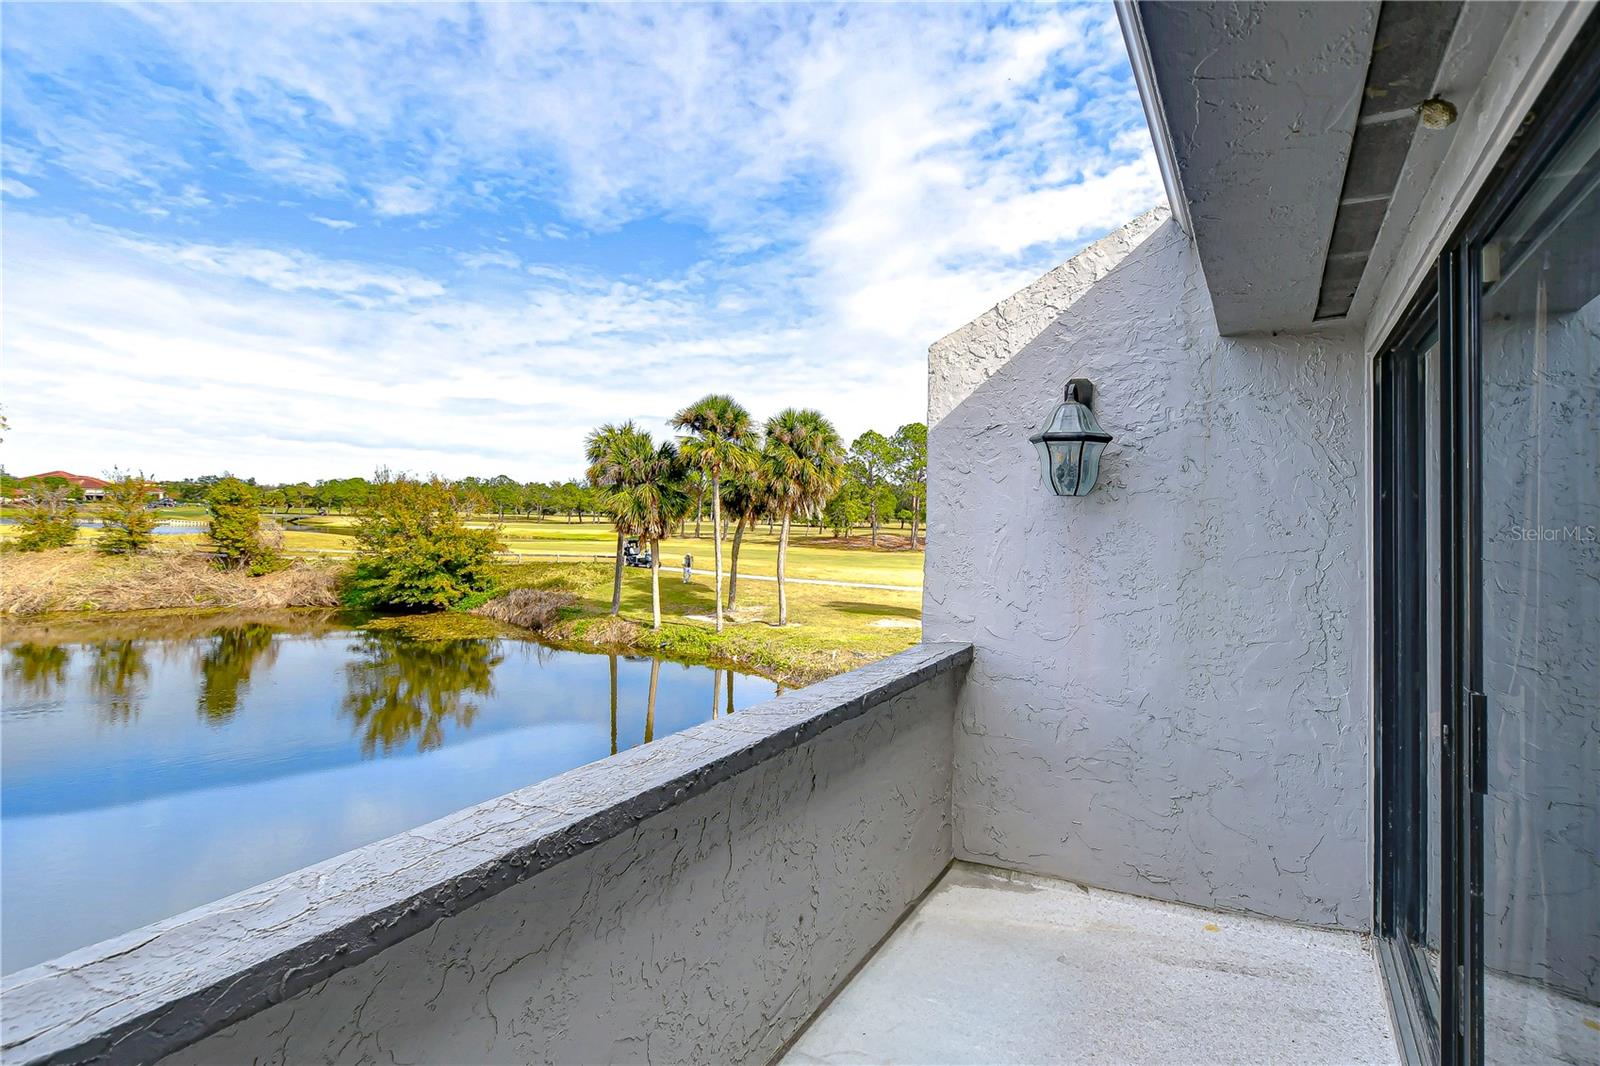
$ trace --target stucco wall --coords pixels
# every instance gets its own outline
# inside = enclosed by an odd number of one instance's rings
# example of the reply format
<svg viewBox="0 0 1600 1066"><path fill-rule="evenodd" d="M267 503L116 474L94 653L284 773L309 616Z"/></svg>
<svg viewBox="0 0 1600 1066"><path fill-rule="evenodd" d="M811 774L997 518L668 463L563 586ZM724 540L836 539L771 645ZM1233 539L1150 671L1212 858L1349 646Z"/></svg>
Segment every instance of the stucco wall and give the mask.
<svg viewBox="0 0 1600 1066"><path fill-rule="evenodd" d="M589 851L454 916L309 990L163 1060L168 1063L472 1062L763 1062L769 1059L946 865L951 856L949 813L955 674L947 672Z"/></svg>
<svg viewBox="0 0 1600 1066"><path fill-rule="evenodd" d="M933 346L930 353L930 508L924 630L928 638L973 641L975 660L958 701L954 798L956 856L1156 897L1350 929L1369 925L1364 439L1365 365L1355 333L1219 339L1207 291L1189 244L1173 223L1153 214L1106 238L1063 269L1072 283L1035 286L1011 299L1008 320L1037 298L1061 308L1041 334L1027 343L976 322ZM1098 420L1117 440L1105 451L1099 488L1083 499L1049 496L1027 437L1045 419L1072 375L1094 380Z"/></svg>

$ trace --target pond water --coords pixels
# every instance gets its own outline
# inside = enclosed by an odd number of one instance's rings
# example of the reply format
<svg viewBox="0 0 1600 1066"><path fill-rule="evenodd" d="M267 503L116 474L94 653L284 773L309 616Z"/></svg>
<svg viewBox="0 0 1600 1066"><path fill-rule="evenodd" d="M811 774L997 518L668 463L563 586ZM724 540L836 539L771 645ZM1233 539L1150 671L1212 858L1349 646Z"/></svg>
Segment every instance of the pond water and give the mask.
<svg viewBox="0 0 1600 1066"><path fill-rule="evenodd" d="M772 697L777 686L759 677L645 658L557 651L529 641L502 639L425 643L360 629L332 612L276 612L251 616L147 620L125 631L10 627L6 635L0 729L0 891L0 966L8 973L208 902L614 753Z"/></svg>

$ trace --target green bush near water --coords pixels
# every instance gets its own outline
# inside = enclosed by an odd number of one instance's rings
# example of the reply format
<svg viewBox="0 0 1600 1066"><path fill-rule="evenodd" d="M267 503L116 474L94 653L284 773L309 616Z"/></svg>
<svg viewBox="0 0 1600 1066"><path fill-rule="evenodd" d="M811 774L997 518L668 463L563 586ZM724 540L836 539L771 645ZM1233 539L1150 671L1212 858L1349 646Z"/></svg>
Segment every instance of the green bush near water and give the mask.
<svg viewBox="0 0 1600 1066"><path fill-rule="evenodd" d="M210 529L209 535L224 568L248 568L253 575L260 575L281 568L283 563L274 545L269 542L263 532L259 493L256 488L237 478L225 477L210 487L207 500Z"/></svg>
<svg viewBox="0 0 1600 1066"><path fill-rule="evenodd" d="M75 521L77 511L64 492L59 490L45 490L33 505L26 508L18 522L20 533L16 542L17 549L26 552L35 552L70 546L78 537L78 528Z"/></svg>
<svg viewBox="0 0 1600 1066"><path fill-rule="evenodd" d="M116 472L106 492L101 512L104 530L95 543L96 550L109 555L133 555L148 550L152 544L157 518L147 507L154 494L154 486L140 474L128 474Z"/></svg>
<svg viewBox="0 0 1600 1066"><path fill-rule="evenodd" d="M494 556L503 549L497 529L476 529L468 527L448 483L438 479L423 481L402 477L381 480L373 486L371 498L356 527L357 554L355 567L346 585L344 599L350 606L372 609L401 608L440 610L479 600L494 589Z"/></svg>

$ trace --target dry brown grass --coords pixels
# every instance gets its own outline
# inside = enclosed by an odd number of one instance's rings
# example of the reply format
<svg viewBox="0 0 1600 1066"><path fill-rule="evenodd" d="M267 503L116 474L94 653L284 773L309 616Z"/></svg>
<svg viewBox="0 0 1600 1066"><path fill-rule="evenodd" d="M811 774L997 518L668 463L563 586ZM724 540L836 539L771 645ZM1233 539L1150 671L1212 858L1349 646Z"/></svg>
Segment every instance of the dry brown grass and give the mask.
<svg viewBox="0 0 1600 1066"><path fill-rule="evenodd" d="M574 605L578 600L577 595L564 590L548 588L517 588L474 609L471 613L532 630L544 630L556 621L562 609Z"/></svg>
<svg viewBox="0 0 1600 1066"><path fill-rule="evenodd" d="M339 568L319 561L297 561L284 570L255 578L244 571L220 571L207 558L189 551L160 551L133 557L104 557L79 548L36 553L0 553L0 614L31 615L67 611L126 611L185 608L235 608L252 609L338 605Z"/></svg>

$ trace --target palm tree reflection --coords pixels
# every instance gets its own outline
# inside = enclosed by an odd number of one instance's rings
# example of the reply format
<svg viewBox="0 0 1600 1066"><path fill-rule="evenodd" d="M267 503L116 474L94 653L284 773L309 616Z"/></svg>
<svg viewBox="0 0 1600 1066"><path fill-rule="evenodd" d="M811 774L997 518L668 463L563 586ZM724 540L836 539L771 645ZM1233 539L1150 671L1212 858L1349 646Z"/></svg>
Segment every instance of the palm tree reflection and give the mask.
<svg viewBox="0 0 1600 1066"><path fill-rule="evenodd" d="M65 682L70 656L67 646L60 644L19 643L9 646L4 676L7 687L20 691L35 699L49 699Z"/></svg>
<svg viewBox="0 0 1600 1066"><path fill-rule="evenodd" d="M264 660L269 664L276 658L277 646L273 639L273 630L265 625L252 623L218 630L213 636L211 645L202 654L200 664L200 686L197 706L203 717L214 724L226 721L237 711L241 693L249 681L256 666Z"/></svg>
<svg viewBox="0 0 1600 1066"><path fill-rule="evenodd" d="M139 715L137 684L148 676L148 663L144 646L133 640L110 640L90 645L93 654L88 671L89 691L100 699L98 710L105 719L116 722L129 722Z"/></svg>
<svg viewBox="0 0 1600 1066"><path fill-rule="evenodd" d="M617 657L615 653L609 653L610 694L610 754L614 755L618 753L618 670Z"/></svg>
<svg viewBox="0 0 1600 1066"><path fill-rule="evenodd" d="M462 729L472 726L480 707L466 697L493 695L493 672L503 659L495 641L420 642L368 633L362 635L357 660L345 666L349 687L343 702L342 713L350 716L360 736L363 754L370 757L380 749L386 755L415 742L417 751L425 752L442 746L446 723Z"/></svg>
<svg viewBox="0 0 1600 1066"><path fill-rule="evenodd" d="M651 670L648 691L647 712L644 729L643 742L648 743L653 740L654 718L660 670L660 660L652 658L651 663Z"/></svg>

